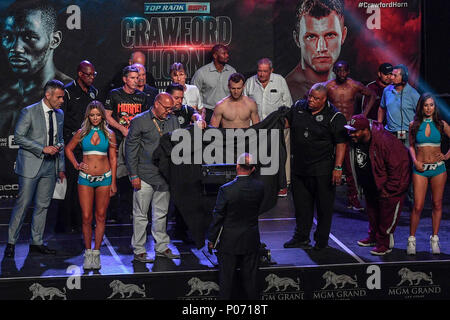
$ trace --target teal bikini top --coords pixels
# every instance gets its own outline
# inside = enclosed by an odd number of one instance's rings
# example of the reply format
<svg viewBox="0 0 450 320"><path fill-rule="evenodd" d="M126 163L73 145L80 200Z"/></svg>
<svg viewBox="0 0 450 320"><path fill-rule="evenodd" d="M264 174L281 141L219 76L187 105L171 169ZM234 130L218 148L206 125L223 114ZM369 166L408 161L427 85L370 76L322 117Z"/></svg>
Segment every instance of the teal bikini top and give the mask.
<svg viewBox="0 0 450 320"><path fill-rule="evenodd" d="M425 119L420 126L418 131L416 135L416 146L420 147L427 146L433 146L440 147L441 143L441 135L435 124L432 119ZM425 131L428 124L429 124L431 130L429 138L425 135Z"/></svg>
<svg viewBox="0 0 450 320"><path fill-rule="evenodd" d="M89 133L89 134L84 137L81 142L82 149L83 151L83 155L107 155L107 153L109 146L109 142L102 130L101 130L97 127L93 127ZM92 144L91 139L93 135L96 131L97 132L99 136L100 140L99 144L95 145Z"/></svg>

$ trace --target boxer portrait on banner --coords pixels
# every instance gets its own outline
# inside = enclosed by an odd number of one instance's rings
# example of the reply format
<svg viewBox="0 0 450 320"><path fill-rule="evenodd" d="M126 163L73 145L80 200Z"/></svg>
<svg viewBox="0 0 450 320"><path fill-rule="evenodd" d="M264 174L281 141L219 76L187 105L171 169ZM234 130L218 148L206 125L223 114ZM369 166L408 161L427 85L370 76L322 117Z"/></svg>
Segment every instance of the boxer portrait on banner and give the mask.
<svg viewBox="0 0 450 320"><path fill-rule="evenodd" d="M304 98L312 85L318 82L324 82L332 78L332 69L340 54L342 46L347 36L347 28L344 24L344 0L300 0L295 10L296 22L293 34L294 41L301 51L301 58L297 65L285 78L294 101Z"/></svg>

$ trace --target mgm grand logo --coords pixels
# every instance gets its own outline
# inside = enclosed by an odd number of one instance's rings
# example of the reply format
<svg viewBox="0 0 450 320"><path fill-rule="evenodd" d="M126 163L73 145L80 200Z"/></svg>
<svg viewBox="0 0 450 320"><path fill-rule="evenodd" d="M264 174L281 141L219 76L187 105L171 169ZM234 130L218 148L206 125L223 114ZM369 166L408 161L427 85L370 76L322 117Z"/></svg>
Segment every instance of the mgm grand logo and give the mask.
<svg viewBox="0 0 450 320"><path fill-rule="evenodd" d="M280 277L272 273L265 277L265 279L267 286L264 290L261 296L262 300L304 300L304 291L301 290L300 285L300 281L298 277L296 280L286 277Z"/></svg>
<svg viewBox="0 0 450 320"><path fill-rule="evenodd" d="M368 294L365 289L359 287L357 280L357 276L355 275L352 277L348 275L342 274L337 274L329 270L325 272L322 276L322 280L325 282L323 287L319 290L313 291L313 299L318 300L347 300L353 298L364 297Z"/></svg>
<svg viewBox="0 0 450 320"><path fill-rule="evenodd" d="M189 290L185 296L178 299L183 300L217 300L217 295L219 291L219 287L217 283L212 281L203 281L196 277L192 277L187 283L189 287Z"/></svg>
<svg viewBox="0 0 450 320"><path fill-rule="evenodd" d="M401 296L405 298L405 299L422 298L429 295L436 295L441 293L441 287L433 282L433 278L432 272L427 273L418 271L413 271L403 266L397 273L400 279L400 281L394 286L389 288L389 296Z"/></svg>

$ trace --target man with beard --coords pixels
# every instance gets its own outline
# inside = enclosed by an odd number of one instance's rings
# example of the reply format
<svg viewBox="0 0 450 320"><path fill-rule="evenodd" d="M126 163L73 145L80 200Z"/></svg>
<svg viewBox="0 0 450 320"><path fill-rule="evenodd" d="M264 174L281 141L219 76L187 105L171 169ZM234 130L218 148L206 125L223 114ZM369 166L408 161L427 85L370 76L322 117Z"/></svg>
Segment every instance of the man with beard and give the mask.
<svg viewBox="0 0 450 320"><path fill-rule="evenodd" d="M369 97L369 101L364 112L365 117L371 109L375 101L376 97L374 92L360 83L348 77L350 72L348 63L344 61L338 61L334 66L333 71L336 75L336 79L328 81L326 85L328 94L328 100L345 116L347 121L349 121L353 115L354 111L355 101L358 94L361 94L366 97ZM356 187L351 174L349 159L348 147L344 161L344 172L347 179L347 198L348 202L347 207L357 211L362 211L363 209L358 199Z"/></svg>
<svg viewBox="0 0 450 320"><path fill-rule="evenodd" d="M206 112L204 117L207 123L210 122L214 109L217 103L228 95L228 80L231 74L236 73L234 68L227 64L229 60L229 51L226 46L219 44L212 47L212 53L213 61L197 70L194 75L191 82L193 84L200 90L204 107L206 107Z"/></svg>
<svg viewBox="0 0 450 320"><path fill-rule="evenodd" d="M346 39L347 29L344 25L344 5L343 0L300 0L296 9L296 24L293 33L294 40L296 44L301 50L301 59L296 67L285 77L293 100L303 99L311 87L315 83L324 82L332 78L332 67L340 55L341 47Z"/></svg>
<svg viewBox="0 0 450 320"><path fill-rule="evenodd" d="M353 116L346 128L353 142L350 152L350 160L355 178L362 187L365 195L369 226L368 237L357 242L360 247L375 247L369 252L373 255L384 255L391 252L394 245L394 239L393 235L401 213L403 204L409 185L411 173L411 163L408 151L396 138L383 128L382 124L375 121L370 121L360 114Z"/></svg>
<svg viewBox="0 0 450 320"><path fill-rule="evenodd" d="M378 110L380 105L383 92L386 87L392 83L391 74L392 76L393 66L389 63L384 63L379 66L377 74L377 79L367 84L367 87L376 93L376 99L374 104L371 109L367 113L367 119L378 120ZM362 110L364 111L367 109L368 101L364 96L362 99Z"/></svg>
<svg viewBox="0 0 450 320"><path fill-rule="evenodd" d="M218 102L215 107L211 120L210 125L214 127L231 128L247 128L251 125L258 123L260 121L257 106L255 101L246 96L243 95L245 78L241 73L233 73L229 79L228 84L230 95Z"/></svg>

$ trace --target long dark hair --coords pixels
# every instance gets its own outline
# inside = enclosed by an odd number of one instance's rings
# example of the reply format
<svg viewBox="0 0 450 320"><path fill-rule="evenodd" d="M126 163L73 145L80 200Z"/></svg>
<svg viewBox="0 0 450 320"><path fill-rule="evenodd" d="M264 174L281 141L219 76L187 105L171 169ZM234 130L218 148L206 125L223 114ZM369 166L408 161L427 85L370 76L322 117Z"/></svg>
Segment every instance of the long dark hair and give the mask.
<svg viewBox="0 0 450 320"><path fill-rule="evenodd" d="M413 145L415 142L415 137L418 131L420 126L425 118L423 110L425 102L429 98L433 99L434 105L435 105L435 109L432 115L432 119L435 124L436 128L438 129L442 137L443 133L443 124L439 115L438 107L436 101L436 100L432 94L427 92L422 94L419 99L416 108L416 112L411 129L412 137L413 141L412 142Z"/></svg>

